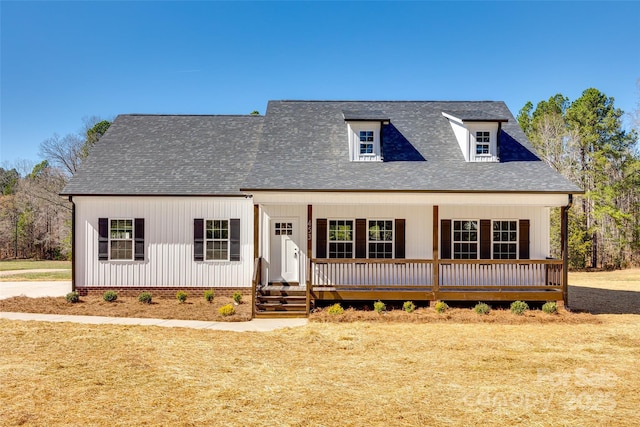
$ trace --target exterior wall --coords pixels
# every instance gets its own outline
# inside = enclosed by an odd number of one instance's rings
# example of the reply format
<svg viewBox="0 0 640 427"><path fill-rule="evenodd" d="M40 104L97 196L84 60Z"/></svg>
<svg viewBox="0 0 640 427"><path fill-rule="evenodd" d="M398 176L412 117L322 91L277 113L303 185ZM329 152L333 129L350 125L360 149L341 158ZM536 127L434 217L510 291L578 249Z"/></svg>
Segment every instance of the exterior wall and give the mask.
<svg viewBox="0 0 640 427"><path fill-rule="evenodd" d="M471 220L475 219L508 220L530 219L530 259L544 259L550 255L550 209L543 207L503 206L488 207L484 206L439 206L439 215L440 219L467 219Z"/></svg>
<svg viewBox="0 0 640 427"><path fill-rule="evenodd" d="M469 154L469 132L467 128L460 122L449 120L451 126L457 141L465 159L466 162L470 161Z"/></svg>
<svg viewBox="0 0 640 427"><path fill-rule="evenodd" d="M251 199L239 197L111 197L77 196L72 199L76 205L76 276L76 287L167 287L171 288L194 287L250 287L253 267L253 204ZM145 261L98 261L98 218L145 218ZM194 237L193 222L195 218L216 219L240 218L240 262L208 261L194 262Z"/></svg>
<svg viewBox="0 0 640 427"><path fill-rule="evenodd" d="M364 121L350 121L348 124L348 134L350 158L353 161L380 161L381 159L380 140L381 126L380 122ZM360 155L360 145L359 132L361 131L373 131L374 141L373 140L374 155Z"/></svg>
<svg viewBox="0 0 640 427"><path fill-rule="evenodd" d="M431 259L433 255L432 232L432 218L433 210L432 206L400 206L378 205L319 205L313 207L313 219L312 230L314 238L312 247L315 252L316 236L316 218L339 219L355 219L359 218L374 219L406 219L405 248L405 259Z"/></svg>
<svg viewBox="0 0 640 427"><path fill-rule="evenodd" d="M467 123L467 127L469 134L468 140L469 160L467 161L478 162L493 162L498 161L497 150L497 140L498 122L474 122L472 123ZM489 144L490 148L490 155L476 155L476 132L480 131L488 131L490 134L490 140Z"/></svg>

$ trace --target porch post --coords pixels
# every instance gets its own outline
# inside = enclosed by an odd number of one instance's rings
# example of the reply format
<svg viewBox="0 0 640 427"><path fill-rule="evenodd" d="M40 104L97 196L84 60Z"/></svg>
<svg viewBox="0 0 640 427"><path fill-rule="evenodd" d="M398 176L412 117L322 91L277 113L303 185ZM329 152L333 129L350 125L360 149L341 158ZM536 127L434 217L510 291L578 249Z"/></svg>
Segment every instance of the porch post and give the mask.
<svg viewBox="0 0 640 427"><path fill-rule="evenodd" d="M433 276L432 281L433 285L432 292L433 290L434 299L438 299L439 285L439 220L439 206L433 205L433 211L432 246L433 268Z"/></svg>
<svg viewBox="0 0 640 427"><path fill-rule="evenodd" d="M259 204L254 204L254 225L253 229L254 237L253 241L254 249L254 260L260 256L259 245L259 224L260 220L259 209Z"/></svg>
<svg viewBox="0 0 640 427"><path fill-rule="evenodd" d="M308 316L310 310L311 288L312 284L311 282L312 256L312 223L313 219L312 214L312 205L308 204L307 209L307 258L306 287L306 311Z"/></svg>
<svg viewBox="0 0 640 427"><path fill-rule="evenodd" d="M564 306L568 307L568 212L573 202L573 195L570 194L567 206L561 206L561 236L562 258L563 263L562 278L562 293Z"/></svg>
<svg viewBox="0 0 640 427"><path fill-rule="evenodd" d="M260 239L259 232L260 213L260 209L258 204L254 204L254 215L253 234L254 232L253 241L254 249L253 253L254 257L254 276L252 282L252 319L255 318L257 290L257 286L259 285L258 280L261 281L261 275L262 263L260 262L259 255L260 255L259 246ZM260 271L256 270L259 269Z"/></svg>

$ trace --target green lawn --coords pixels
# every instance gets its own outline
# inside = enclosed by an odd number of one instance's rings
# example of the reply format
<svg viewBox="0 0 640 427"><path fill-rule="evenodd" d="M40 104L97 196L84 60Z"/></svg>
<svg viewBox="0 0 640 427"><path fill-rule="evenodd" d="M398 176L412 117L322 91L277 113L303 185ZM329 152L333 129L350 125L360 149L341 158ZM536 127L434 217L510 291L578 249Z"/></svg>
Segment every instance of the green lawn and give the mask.
<svg viewBox="0 0 640 427"><path fill-rule="evenodd" d="M12 282L45 281L71 281L71 270L65 270L67 271L53 272L39 272L19 273L0 276L0 282L4 282L8 281Z"/></svg>
<svg viewBox="0 0 640 427"><path fill-rule="evenodd" d="M19 270L46 269L71 269L71 261L47 261L25 260L5 260L0 262L0 271Z"/></svg>

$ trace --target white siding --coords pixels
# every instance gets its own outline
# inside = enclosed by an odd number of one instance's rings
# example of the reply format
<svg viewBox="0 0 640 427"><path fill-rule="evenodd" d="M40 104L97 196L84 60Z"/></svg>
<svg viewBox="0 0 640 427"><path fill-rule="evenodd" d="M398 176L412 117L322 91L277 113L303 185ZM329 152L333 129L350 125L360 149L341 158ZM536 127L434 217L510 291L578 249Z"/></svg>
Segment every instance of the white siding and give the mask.
<svg viewBox="0 0 640 427"><path fill-rule="evenodd" d="M481 206L440 206L439 211L439 215L440 219L492 219L490 220L510 219L515 220L526 219L530 219L530 259L544 259L549 256L550 252L549 222L550 216L550 209L542 207L502 206L489 207Z"/></svg>
<svg viewBox="0 0 640 427"><path fill-rule="evenodd" d="M381 123L369 121L367 122L354 122L352 121L348 123L348 134L350 158L351 161L381 161L380 139ZM364 155L360 154L360 145L359 132L362 131L373 131L373 155Z"/></svg>
<svg viewBox="0 0 640 427"><path fill-rule="evenodd" d="M195 286L218 287L251 287L253 260L253 200L242 198L170 197L98 197L78 196L73 198L76 205L76 286L144 286L191 287ZM98 218L145 218L145 261L98 261ZM195 218L214 219L240 218L240 262L194 261L193 222Z"/></svg>

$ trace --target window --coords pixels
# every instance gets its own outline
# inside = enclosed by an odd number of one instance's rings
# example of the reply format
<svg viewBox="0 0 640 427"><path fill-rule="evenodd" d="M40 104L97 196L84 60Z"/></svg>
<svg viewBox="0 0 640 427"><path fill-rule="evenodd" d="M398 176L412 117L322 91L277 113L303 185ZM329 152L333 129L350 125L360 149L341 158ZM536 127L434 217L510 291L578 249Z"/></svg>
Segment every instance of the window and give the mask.
<svg viewBox="0 0 640 427"><path fill-rule="evenodd" d="M115 260L133 260L133 244L134 240L133 229L133 219L111 219L109 229L110 251L110 259Z"/></svg>
<svg viewBox="0 0 640 427"><path fill-rule="evenodd" d="M229 260L229 224L228 220L206 220L205 236L206 246L205 257L206 255L206 260Z"/></svg>
<svg viewBox="0 0 640 427"><path fill-rule="evenodd" d="M292 235L293 227L292 228L292 223L275 223L275 235Z"/></svg>
<svg viewBox="0 0 640 427"><path fill-rule="evenodd" d="M353 220L329 220L329 258L353 258L353 239L354 235L353 224Z"/></svg>
<svg viewBox="0 0 640 427"><path fill-rule="evenodd" d="M393 221L389 220L370 220L368 226L368 244L369 258L393 258Z"/></svg>
<svg viewBox="0 0 640 427"><path fill-rule="evenodd" d="M360 149L360 155L374 155L374 131L359 131Z"/></svg>
<svg viewBox="0 0 640 427"><path fill-rule="evenodd" d="M486 131L480 131L476 133L476 155L490 155L490 132Z"/></svg>
<svg viewBox="0 0 640 427"><path fill-rule="evenodd" d="M493 234L492 238L493 244L493 259L517 259L517 243L518 239L517 234L517 221L493 221Z"/></svg>
<svg viewBox="0 0 640 427"><path fill-rule="evenodd" d="M453 220L453 252L454 259L478 259L478 220Z"/></svg>

